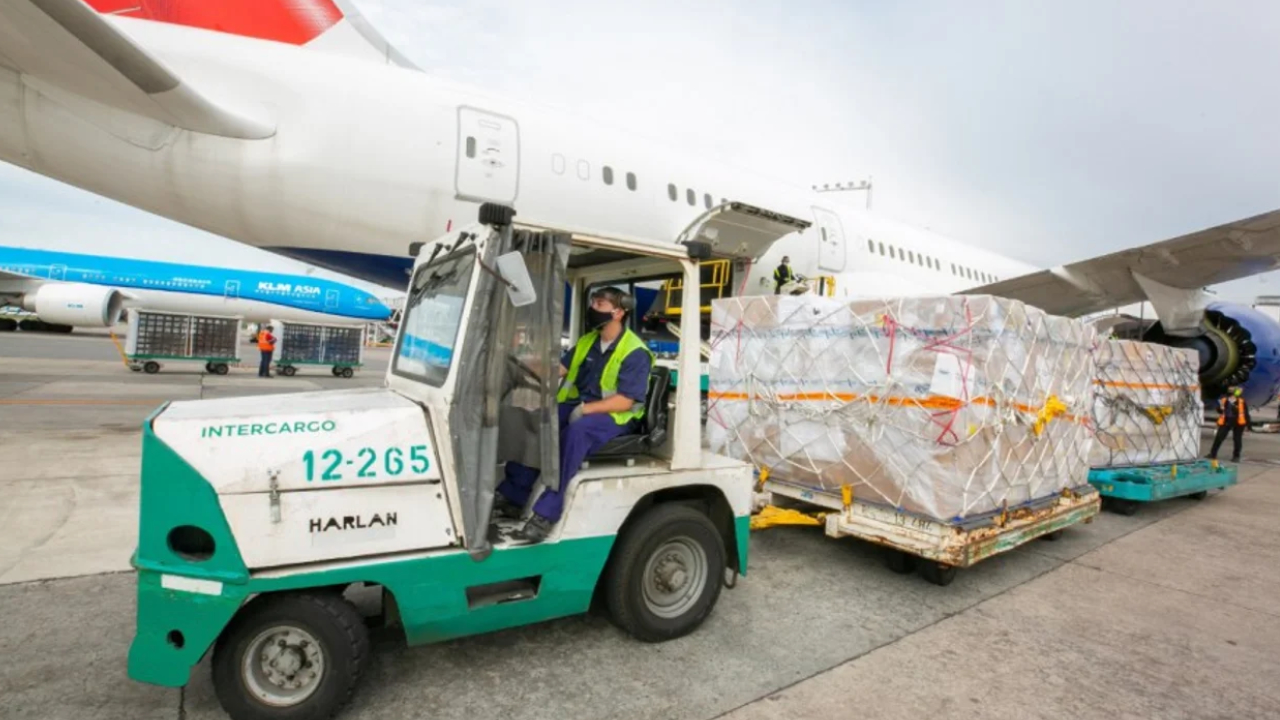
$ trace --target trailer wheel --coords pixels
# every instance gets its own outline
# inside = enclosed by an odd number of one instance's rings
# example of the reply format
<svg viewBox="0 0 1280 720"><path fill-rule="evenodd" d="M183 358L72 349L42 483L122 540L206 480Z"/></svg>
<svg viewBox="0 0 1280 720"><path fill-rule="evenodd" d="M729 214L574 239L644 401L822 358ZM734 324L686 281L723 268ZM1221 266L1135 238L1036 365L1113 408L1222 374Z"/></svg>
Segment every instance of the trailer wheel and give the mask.
<svg viewBox="0 0 1280 720"><path fill-rule="evenodd" d="M220 375L227 375L229 371L229 366L225 363L218 363L213 365L213 370L215 374Z"/></svg>
<svg viewBox="0 0 1280 720"><path fill-rule="evenodd" d="M341 368L337 366L333 366L332 368L331 366L331 374L336 377L339 375Z"/></svg>
<svg viewBox="0 0 1280 720"><path fill-rule="evenodd" d="M1208 490L1204 491L1201 491L1194 493L1188 495L1187 497L1196 500L1202 500L1208 497Z"/></svg>
<svg viewBox="0 0 1280 720"><path fill-rule="evenodd" d="M159 372L160 368L160 364L155 361L147 361L143 366L143 371L148 374L155 374Z"/></svg>
<svg viewBox="0 0 1280 720"><path fill-rule="evenodd" d="M279 367L279 373L287 377L291 377L295 375L297 371L296 367L292 366L285 365Z"/></svg>
<svg viewBox="0 0 1280 720"><path fill-rule="evenodd" d="M661 642L686 635L701 625L716 603L722 586L722 573L726 565L726 553L720 533L705 514L687 506L662 503L648 511L624 532L604 577L607 607L615 624L642 642Z"/></svg>
<svg viewBox="0 0 1280 720"><path fill-rule="evenodd" d="M944 564L932 561L919 562L919 570L922 577L931 583L940 586L947 586L955 579L958 569L954 566Z"/></svg>
<svg viewBox="0 0 1280 720"><path fill-rule="evenodd" d="M278 720L307 717L331 717L350 699L369 655L368 630L355 608L339 594L301 594L262 597L244 609L218 640L213 653L212 667L213 683L221 706L235 720Z"/></svg>
<svg viewBox="0 0 1280 720"><path fill-rule="evenodd" d="M354 373L353 369L350 367L343 367L340 372L340 377L349 379L353 377Z"/></svg>
<svg viewBox="0 0 1280 720"><path fill-rule="evenodd" d="M1139 505L1137 501L1127 499L1115 498L1110 498L1110 505L1112 511L1125 516L1132 516L1137 512Z"/></svg>
<svg viewBox="0 0 1280 720"><path fill-rule="evenodd" d="M895 573L900 574L910 574L916 570L917 561L917 557L908 553L891 549L886 549L885 559L885 563L888 568Z"/></svg>

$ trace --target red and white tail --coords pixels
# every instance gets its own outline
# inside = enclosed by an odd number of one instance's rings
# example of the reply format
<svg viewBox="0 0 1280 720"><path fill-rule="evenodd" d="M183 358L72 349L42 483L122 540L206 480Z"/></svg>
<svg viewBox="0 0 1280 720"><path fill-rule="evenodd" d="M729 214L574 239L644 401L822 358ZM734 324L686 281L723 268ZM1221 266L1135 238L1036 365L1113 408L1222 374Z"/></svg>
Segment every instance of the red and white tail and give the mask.
<svg viewBox="0 0 1280 720"><path fill-rule="evenodd" d="M390 45L347 0L84 0L100 14L141 19L302 46L410 67L415 67Z"/></svg>

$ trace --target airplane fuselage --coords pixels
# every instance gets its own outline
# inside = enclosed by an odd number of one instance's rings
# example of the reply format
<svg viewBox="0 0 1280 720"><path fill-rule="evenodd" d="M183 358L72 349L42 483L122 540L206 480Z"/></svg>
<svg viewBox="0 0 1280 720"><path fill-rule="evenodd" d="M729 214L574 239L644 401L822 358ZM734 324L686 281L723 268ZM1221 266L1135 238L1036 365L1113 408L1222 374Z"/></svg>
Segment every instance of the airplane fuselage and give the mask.
<svg viewBox="0 0 1280 720"><path fill-rule="evenodd" d="M206 86L225 89L233 105L265 109L276 120L276 134L263 140L241 140L177 130L153 121L128 118L54 88L24 89L24 103L0 103L4 124L21 134L0 144L6 160L143 209L232 238L333 267L366 264L384 269L366 277L403 282L410 244L438 236L452 226L473 220L480 201L512 204L524 222L668 244L700 213L723 199L752 203L814 222L804 233L782 240L754 269L746 287L758 292L781 254L789 253L798 273L837 276L837 294L874 295L957 291L1032 270L1031 266L841 204L817 193L703 162L568 114L490 96L399 67L357 61L294 46L173 25L118 17L109 19L181 75Z"/></svg>

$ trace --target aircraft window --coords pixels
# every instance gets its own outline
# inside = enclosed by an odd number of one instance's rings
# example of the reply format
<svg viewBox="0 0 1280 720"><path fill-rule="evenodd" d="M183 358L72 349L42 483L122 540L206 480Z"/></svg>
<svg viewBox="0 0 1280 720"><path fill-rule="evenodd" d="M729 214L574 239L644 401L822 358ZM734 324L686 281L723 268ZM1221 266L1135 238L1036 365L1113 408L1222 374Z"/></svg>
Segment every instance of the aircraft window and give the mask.
<svg viewBox="0 0 1280 720"><path fill-rule="evenodd" d="M585 181L589 179L590 173L590 168L589 163L585 160L580 160L577 165L577 173L580 179Z"/></svg>
<svg viewBox="0 0 1280 720"><path fill-rule="evenodd" d="M828 233L826 227L820 227L820 230L822 242L828 242Z"/></svg>
<svg viewBox="0 0 1280 720"><path fill-rule="evenodd" d="M678 190L674 184L668 184L668 194L671 201L676 201L678 196Z"/></svg>
<svg viewBox="0 0 1280 720"><path fill-rule="evenodd" d="M476 154L476 139L469 135L466 140L466 154L468 158L475 158Z"/></svg>
<svg viewBox="0 0 1280 720"><path fill-rule="evenodd" d="M613 169L609 166L602 166L602 176L603 180L606 185L613 185Z"/></svg>
<svg viewBox="0 0 1280 720"><path fill-rule="evenodd" d="M705 206L708 210L712 208L713 204L712 196L708 193L709 194L704 194L704 202Z"/></svg>
<svg viewBox="0 0 1280 720"><path fill-rule="evenodd" d="M877 243L878 247L879 253L882 256L886 255L885 251L885 247L882 241Z"/></svg>
<svg viewBox="0 0 1280 720"><path fill-rule="evenodd" d="M633 172L628 172L626 176L626 180L628 189L634 192L637 188L637 181L636 176Z"/></svg>
<svg viewBox="0 0 1280 720"><path fill-rule="evenodd" d="M894 246L890 245L888 247L889 253L889 257L892 259L896 259L895 250Z"/></svg>
<svg viewBox="0 0 1280 720"><path fill-rule="evenodd" d="M913 251L907 251L908 258L908 262L910 263L914 263L915 261L915 255Z"/></svg>
<svg viewBox="0 0 1280 720"><path fill-rule="evenodd" d="M688 189L686 192L686 197L687 201L690 206L696 206L696 192L692 189Z"/></svg>
<svg viewBox="0 0 1280 720"><path fill-rule="evenodd" d="M867 239L868 250L870 254L874 254L875 250L874 241Z"/></svg>
<svg viewBox="0 0 1280 720"><path fill-rule="evenodd" d="M564 155L558 154L553 154L552 163L553 171L557 174L564 174L566 163Z"/></svg>

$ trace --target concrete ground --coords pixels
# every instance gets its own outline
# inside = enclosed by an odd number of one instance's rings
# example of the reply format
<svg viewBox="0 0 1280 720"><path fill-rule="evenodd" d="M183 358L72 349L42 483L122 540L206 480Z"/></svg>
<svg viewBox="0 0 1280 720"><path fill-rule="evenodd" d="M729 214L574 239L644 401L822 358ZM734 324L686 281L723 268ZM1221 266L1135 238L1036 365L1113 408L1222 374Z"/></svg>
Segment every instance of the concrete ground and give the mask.
<svg viewBox="0 0 1280 720"><path fill-rule="evenodd" d="M378 636L370 670L343 718L647 718L660 719L753 718L1280 718L1280 541L1270 525L1280 514L1280 435L1248 434L1240 485L1199 502L1183 499L1143 508L1133 518L1104 513L1090 524L1070 529L1057 543L1036 542L962 572L944 589L886 570L876 549L859 541L829 541L815 528L778 528L753 534L749 576L725 594L704 627L689 637L659 645L637 644L597 616L574 618L432 646L408 648L392 636ZM269 393L380 382L375 368L347 382L323 374L261 380L249 368L220 379L175 371L147 377L124 370L107 339L0 334L0 450L0 678L0 718L180 718L225 718L212 693L207 662L196 669L185 693L129 681L124 663L133 628L133 577L126 570L137 516L138 425L163 399ZM370 355L385 368L385 350Z"/></svg>

